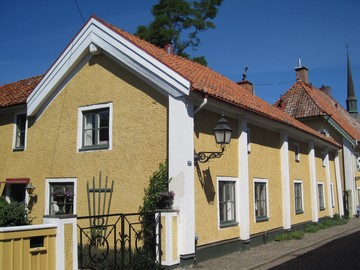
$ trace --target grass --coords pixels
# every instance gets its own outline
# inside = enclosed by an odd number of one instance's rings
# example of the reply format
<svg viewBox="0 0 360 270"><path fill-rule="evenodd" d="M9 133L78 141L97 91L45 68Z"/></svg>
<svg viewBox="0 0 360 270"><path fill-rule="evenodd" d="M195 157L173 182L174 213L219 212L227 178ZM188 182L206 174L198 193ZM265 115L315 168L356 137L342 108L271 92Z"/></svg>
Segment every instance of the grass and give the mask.
<svg viewBox="0 0 360 270"><path fill-rule="evenodd" d="M326 217L317 223L309 224L305 227L304 231L299 231L301 230L286 232L282 233L276 236L274 240L277 241L284 241L289 240L296 239L298 240L303 238L306 232L307 233L313 233L317 232L322 229L324 229L335 226L347 224L348 220L344 218L342 218L337 214L333 216L335 217Z"/></svg>

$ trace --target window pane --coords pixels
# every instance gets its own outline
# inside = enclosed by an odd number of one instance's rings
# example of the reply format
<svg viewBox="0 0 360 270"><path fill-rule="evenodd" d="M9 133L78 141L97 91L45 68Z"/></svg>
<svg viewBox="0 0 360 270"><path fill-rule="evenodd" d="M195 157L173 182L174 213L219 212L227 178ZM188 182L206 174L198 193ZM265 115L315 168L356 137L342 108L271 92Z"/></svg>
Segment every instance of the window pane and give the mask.
<svg viewBox="0 0 360 270"><path fill-rule="evenodd" d="M85 146L88 146L95 145L95 130L86 130L85 133L85 143L84 141Z"/></svg>
<svg viewBox="0 0 360 270"><path fill-rule="evenodd" d="M85 129L91 129L95 127L95 114L93 113L88 113L84 115L84 116L85 126L84 124Z"/></svg>
<svg viewBox="0 0 360 270"><path fill-rule="evenodd" d="M266 188L266 183L255 183L255 213L256 217L267 217L267 207Z"/></svg>
<svg viewBox="0 0 360 270"><path fill-rule="evenodd" d="M99 144L108 144L109 138L109 128L102 128L101 130L100 128L99 139L98 145Z"/></svg>
<svg viewBox="0 0 360 270"><path fill-rule="evenodd" d="M26 116L25 114L23 115L18 115L16 121L16 135L15 144L15 148L23 148L25 145L25 140L26 122Z"/></svg>
<svg viewBox="0 0 360 270"><path fill-rule="evenodd" d="M103 112L99 112L99 126L100 128L104 127L108 127L109 125L109 111L105 111Z"/></svg>
<svg viewBox="0 0 360 270"><path fill-rule="evenodd" d="M105 109L90 111L84 113L83 142L83 146L94 146L109 145L109 109L107 108Z"/></svg>
<svg viewBox="0 0 360 270"><path fill-rule="evenodd" d="M302 207L302 187L301 183L295 183L294 188L295 186L294 194L295 192L295 211L297 211L298 212L303 210Z"/></svg>
<svg viewBox="0 0 360 270"><path fill-rule="evenodd" d="M73 213L74 193L74 184L72 183L51 183L50 186L50 215L71 214Z"/></svg>
<svg viewBox="0 0 360 270"><path fill-rule="evenodd" d="M234 221L236 220L235 211L235 182L226 181L223 181L219 182L219 208L220 222L229 222Z"/></svg>

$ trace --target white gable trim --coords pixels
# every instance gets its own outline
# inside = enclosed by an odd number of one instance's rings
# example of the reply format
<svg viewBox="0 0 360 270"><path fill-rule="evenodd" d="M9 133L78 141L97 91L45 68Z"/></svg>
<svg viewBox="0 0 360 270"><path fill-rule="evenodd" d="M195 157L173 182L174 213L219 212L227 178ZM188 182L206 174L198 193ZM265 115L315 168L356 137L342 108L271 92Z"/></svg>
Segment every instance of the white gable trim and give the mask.
<svg viewBox="0 0 360 270"><path fill-rule="evenodd" d="M136 73L153 85L157 90L165 92L172 96L177 97L185 95L189 95L190 87L190 82L179 74L114 31L96 19L92 17L56 61L37 86L27 100L28 112L29 115L35 115L40 108L45 104L49 104L48 100L67 76L79 65L83 58L91 54L97 54L101 51L126 68Z"/></svg>

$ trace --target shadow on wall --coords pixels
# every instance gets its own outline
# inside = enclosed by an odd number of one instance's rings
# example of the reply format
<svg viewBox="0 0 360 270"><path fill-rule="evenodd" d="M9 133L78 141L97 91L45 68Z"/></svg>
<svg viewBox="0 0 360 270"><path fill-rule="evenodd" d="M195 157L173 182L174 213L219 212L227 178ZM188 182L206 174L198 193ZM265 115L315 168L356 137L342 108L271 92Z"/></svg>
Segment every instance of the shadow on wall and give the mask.
<svg viewBox="0 0 360 270"><path fill-rule="evenodd" d="M208 203L210 204L214 204L215 192L215 190L211 175L210 170L209 168L205 169L206 170L201 170L200 166L199 166L198 162L195 162L195 165L199 180L203 189Z"/></svg>

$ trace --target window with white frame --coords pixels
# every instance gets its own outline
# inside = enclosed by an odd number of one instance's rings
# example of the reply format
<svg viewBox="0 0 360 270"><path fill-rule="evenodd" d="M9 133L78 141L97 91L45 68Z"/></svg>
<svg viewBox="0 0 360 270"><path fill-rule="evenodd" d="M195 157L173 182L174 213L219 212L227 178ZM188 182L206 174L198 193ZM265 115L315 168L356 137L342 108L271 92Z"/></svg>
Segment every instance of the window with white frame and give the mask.
<svg viewBox="0 0 360 270"><path fill-rule="evenodd" d="M294 198L295 214L300 214L304 212L303 205L303 185L302 181L294 181Z"/></svg>
<svg viewBox="0 0 360 270"><path fill-rule="evenodd" d="M334 194L333 183L330 183L330 191L331 205L333 209L335 206Z"/></svg>
<svg viewBox="0 0 360 270"><path fill-rule="evenodd" d="M27 119L26 114L17 114L15 117L15 127L14 146L14 150L23 150L25 149L26 129L26 123Z"/></svg>
<svg viewBox="0 0 360 270"><path fill-rule="evenodd" d="M45 210L47 215L71 215L76 213L75 209L76 203L76 183L74 179L47 179L47 198L48 204Z"/></svg>
<svg viewBox="0 0 360 270"><path fill-rule="evenodd" d="M268 185L267 180L255 180L254 183L254 195L255 215L256 221L264 221L269 219L268 206Z"/></svg>
<svg viewBox="0 0 360 270"><path fill-rule="evenodd" d="M111 149L112 129L112 104L110 103L108 104L102 104L83 107L79 108L79 126L78 145L80 150L94 150Z"/></svg>
<svg viewBox="0 0 360 270"><path fill-rule="evenodd" d="M358 188L357 191L358 200L358 204L357 208L359 208L360 210L360 188Z"/></svg>
<svg viewBox="0 0 360 270"><path fill-rule="evenodd" d="M320 182L318 184L318 198L319 206L319 210L325 210L325 201L324 184Z"/></svg>
<svg viewBox="0 0 360 270"><path fill-rule="evenodd" d="M299 145L295 143L294 146L295 160L295 161L299 162L300 160Z"/></svg>
<svg viewBox="0 0 360 270"><path fill-rule="evenodd" d="M360 169L360 154L358 153L355 154L356 160L356 171L358 171L359 173Z"/></svg>
<svg viewBox="0 0 360 270"><path fill-rule="evenodd" d="M235 190L236 182L225 179L222 179L218 181L218 190L219 212L219 216L220 226L221 228L235 225L237 224L236 219L236 197Z"/></svg>

